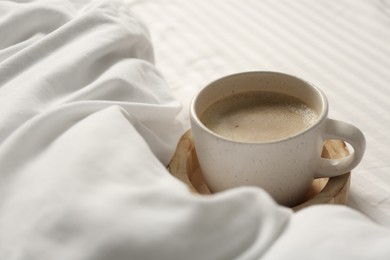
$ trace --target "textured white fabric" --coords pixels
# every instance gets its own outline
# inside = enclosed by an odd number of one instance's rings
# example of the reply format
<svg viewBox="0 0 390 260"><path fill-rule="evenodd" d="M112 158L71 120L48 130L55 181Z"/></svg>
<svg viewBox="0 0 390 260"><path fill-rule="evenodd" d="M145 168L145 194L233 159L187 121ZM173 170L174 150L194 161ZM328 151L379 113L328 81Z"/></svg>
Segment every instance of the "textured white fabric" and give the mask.
<svg viewBox="0 0 390 260"><path fill-rule="evenodd" d="M318 206L293 215L289 209L278 206L265 192L256 188L241 188L206 197L194 195L184 185L169 174L166 168L183 128L175 120L181 105L171 97L169 89L154 65L152 48L146 29L130 13L131 6L119 1L47 1L20 2L4 1L0 2L0 191L0 260L53 260L190 259L278 259L297 259L307 256L350 259L387 259L390 255L390 231L349 208ZM365 243L367 235L372 243Z"/></svg>
<svg viewBox="0 0 390 260"><path fill-rule="evenodd" d="M362 163L353 171L349 204L376 221L390 227L390 87L390 0L384 0L253 0L196 0L160 0L138 1L127 0L133 3L133 11L143 19L150 30L156 55L156 65L161 70L174 94L184 105L179 117L189 129L188 110L190 100L198 90L213 80L228 74L253 70L278 71L295 75L312 83L323 90L329 99L331 117L349 122L357 126L366 134L367 148Z"/></svg>

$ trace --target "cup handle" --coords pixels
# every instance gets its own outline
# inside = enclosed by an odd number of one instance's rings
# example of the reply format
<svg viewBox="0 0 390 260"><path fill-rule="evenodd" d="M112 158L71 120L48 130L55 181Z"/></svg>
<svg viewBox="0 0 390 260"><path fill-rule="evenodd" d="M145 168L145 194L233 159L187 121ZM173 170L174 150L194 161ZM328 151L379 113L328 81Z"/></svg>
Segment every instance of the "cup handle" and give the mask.
<svg viewBox="0 0 390 260"><path fill-rule="evenodd" d="M348 143L353 147L353 151L347 156L343 158L339 159L329 159L321 158L319 169L316 173L315 178L332 177L340 175L349 172L359 164L364 154L366 145L366 141L364 136L362 132L356 127L348 123L331 119L326 119L325 126L325 130L323 136L323 140L332 139L341 139Z"/></svg>

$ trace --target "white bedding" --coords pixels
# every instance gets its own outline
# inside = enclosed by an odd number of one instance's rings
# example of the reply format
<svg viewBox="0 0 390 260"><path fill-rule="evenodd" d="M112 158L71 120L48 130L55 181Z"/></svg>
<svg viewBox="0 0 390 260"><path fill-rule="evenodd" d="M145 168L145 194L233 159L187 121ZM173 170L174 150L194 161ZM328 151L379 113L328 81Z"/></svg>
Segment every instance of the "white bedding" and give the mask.
<svg viewBox="0 0 390 260"><path fill-rule="evenodd" d="M213 1L168 0L166 1L135 1L132 10L144 20L150 31L156 55L156 65L165 77L175 96L185 105L180 115L185 125L189 129L188 110L189 103L196 91L215 79L228 74L253 70L271 70L284 72L303 78L321 88L327 94L330 105L330 117L350 122L360 128L365 134L367 141L367 150L362 163L353 171L349 201L349 206L357 209L383 225L390 226L390 49L390 0L315 0L299 0L295 1L283 0L245 0L217 0Z"/></svg>
<svg viewBox="0 0 390 260"><path fill-rule="evenodd" d="M228 14L237 10L242 20L261 19L256 15L242 15L242 8L254 12L258 3L265 9L280 5L273 2L247 2L246 6L237 2L175 1L85 1L43 0L39 1L0 1L0 260L46 260L205 259L390 259L390 231L387 225L388 202L378 200L379 195L388 196L386 177L387 158L375 156L387 141L378 139L384 132L374 135L368 134L368 141L379 144L368 150L365 162L354 173L351 204L381 223L376 223L357 211L344 206L315 206L294 214L290 209L278 206L262 189L245 187L206 197L193 195L185 185L170 175L166 168L180 136L188 126L187 105L191 96L208 81L224 74L250 69L279 70L300 75L323 87L330 97L334 117L351 121L368 133L374 134L379 119L389 126L385 111L389 104L377 102L386 96L378 91L386 91L386 86L379 84L387 76L372 69L366 74L356 74L362 79L342 78L344 74L350 75L347 68L341 69L339 60L332 61L330 54L321 56L327 65L322 67L313 62L300 66L298 60L285 58L296 55L285 42L279 41L284 47L278 55L270 52L274 46L251 35L249 40L232 41L241 29L228 27L222 30L226 19L238 20ZM372 89L373 94L366 89L369 80L381 76ZM261 46L268 54L253 56L253 49ZM145 21L146 28L130 13L131 9ZM306 47L299 56L315 53ZM272 36L274 40L290 31L286 30ZM153 64L153 49L155 45L157 66ZM362 68L356 63L351 70L360 72ZM344 53L335 48L333 55L338 56ZM370 168L373 164L380 174L376 175ZM385 27L376 35L384 37ZM330 66L331 60L342 73ZM237 45L245 46L239 50L230 47ZM333 69L335 74L320 74ZM370 110L365 105L379 104ZM265 28L251 25L250 30ZM364 98L356 107L356 98ZM182 111L180 104L171 94L184 104ZM261 22L270 21L266 14ZM382 206L368 207L380 202ZM370 5L361 9L368 12ZM150 41L147 28L154 40ZM381 112L377 119L372 114ZM380 58L382 66L387 60ZM337 96L342 90L344 97ZM245 29L241 36L248 35Z"/></svg>

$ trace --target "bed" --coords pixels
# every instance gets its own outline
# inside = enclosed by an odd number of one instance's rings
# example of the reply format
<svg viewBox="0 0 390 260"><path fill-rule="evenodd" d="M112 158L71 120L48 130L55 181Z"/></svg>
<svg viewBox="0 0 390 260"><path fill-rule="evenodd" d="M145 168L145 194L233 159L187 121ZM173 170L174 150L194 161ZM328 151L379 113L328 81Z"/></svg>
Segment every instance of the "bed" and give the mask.
<svg viewBox="0 0 390 260"><path fill-rule="evenodd" d="M325 91L330 103L330 117L351 122L361 128L367 139L367 149L364 160L353 173L349 201L349 205L385 225L390 226L390 167L388 162L390 158L389 118L390 104L389 74L390 62L390 3L386 1L268 1L207 1L201 0L196 2L184 1L135 1L133 11L145 21L150 31L155 49L156 65L162 72L174 94L184 105L180 115L183 122L189 129L188 110L190 100L200 88L220 77L237 72L257 70L274 70L296 75L311 82Z"/></svg>
<svg viewBox="0 0 390 260"><path fill-rule="evenodd" d="M42 0L38 1L1 1L0 7L0 259L12 260L33 259L113 260L132 259L390 259L390 226L390 97L389 83L390 53L390 2L385 0L295 1L239 0L122 0L110 1ZM327 94L330 105L330 117L346 121L358 126L366 135L367 145L364 159L352 173L351 186L347 206L314 206L295 213L289 209L278 205L261 189L250 187L239 188L206 197L192 194L187 186L169 174L167 167L181 135L189 129L189 103L196 92L213 80L232 73L258 71L277 71L298 76L316 85Z"/></svg>

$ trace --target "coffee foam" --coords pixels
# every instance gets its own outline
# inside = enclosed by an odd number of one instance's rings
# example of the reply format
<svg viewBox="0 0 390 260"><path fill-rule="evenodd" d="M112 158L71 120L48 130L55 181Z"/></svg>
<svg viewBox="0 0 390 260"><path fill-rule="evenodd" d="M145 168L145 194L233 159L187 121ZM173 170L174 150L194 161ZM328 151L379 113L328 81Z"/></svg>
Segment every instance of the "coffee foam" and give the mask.
<svg viewBox="0 0 390 260"><path fill-rule="evenodd" d="M318 117L316 112L299 99L285 94L270 92L256 91L258 92L249 92L233 94L211 105L204 113L201 117L201 121L210 129L216 133L229 139L237 141L250 142L263 142L279 140L290 137L305 130L317 121Z"/></svg>

